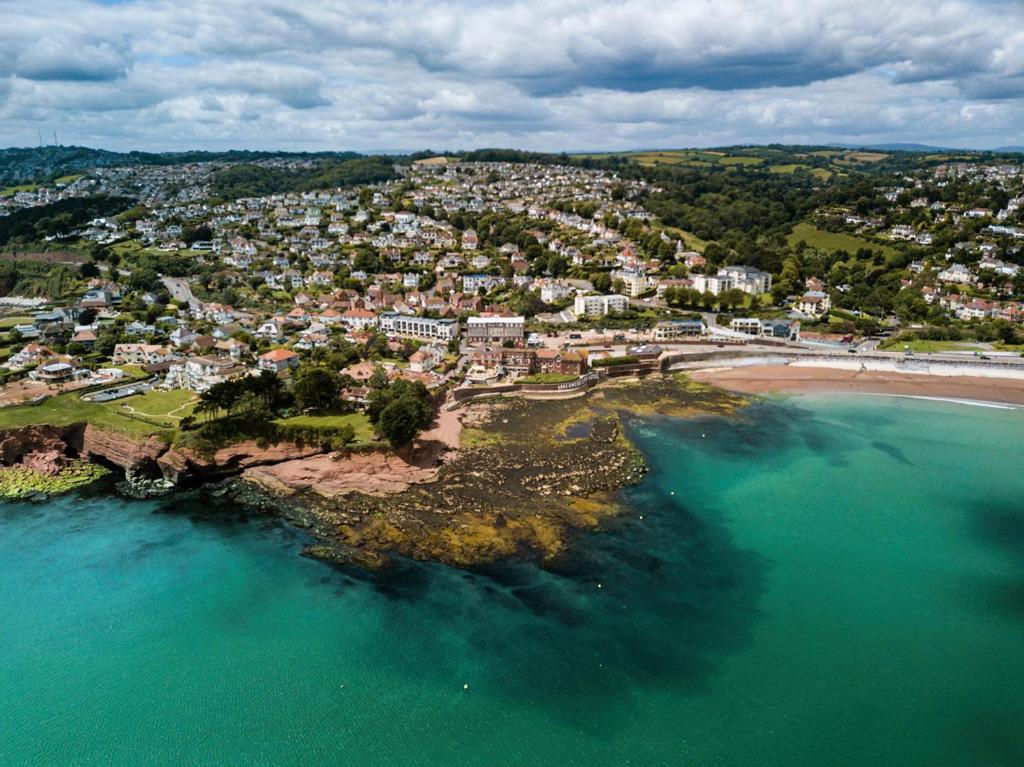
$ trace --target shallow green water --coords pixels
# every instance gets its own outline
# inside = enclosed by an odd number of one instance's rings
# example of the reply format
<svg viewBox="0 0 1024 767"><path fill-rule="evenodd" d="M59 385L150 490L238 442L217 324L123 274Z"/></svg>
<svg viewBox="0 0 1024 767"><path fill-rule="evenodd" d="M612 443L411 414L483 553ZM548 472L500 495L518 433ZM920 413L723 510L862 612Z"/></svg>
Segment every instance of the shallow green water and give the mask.
<svg viewBox="0 0 1024 767"><path fill-rule="evenodd" d="M407 562L381 576L339 571L297 556L302 535L269 520L211 508L200 498L133 503L100 496L0 507L0 764L449 765L1022 765L1024 752L1024 480L1019 458L1024 412L865 396L837 401L803 399L757 405L740 421L635 420L630 431L653 465L649 480L628 494L637 515L619 520L607 534L584 536L573 559L552 573L524 563L473 574Z"/></svg>

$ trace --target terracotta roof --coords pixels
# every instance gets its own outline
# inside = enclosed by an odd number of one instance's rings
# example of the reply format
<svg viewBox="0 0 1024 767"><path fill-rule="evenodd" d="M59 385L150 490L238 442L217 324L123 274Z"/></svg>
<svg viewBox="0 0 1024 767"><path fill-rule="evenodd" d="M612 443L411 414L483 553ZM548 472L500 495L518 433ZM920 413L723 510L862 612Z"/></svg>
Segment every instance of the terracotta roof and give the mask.
<svg viewBox="0 0 1024 767"><path fill-rule="evenodd" d="M283 349L275 349L261 355L261 359L265 359L269 361L284 361L298 356L294 351Z"/></svg>

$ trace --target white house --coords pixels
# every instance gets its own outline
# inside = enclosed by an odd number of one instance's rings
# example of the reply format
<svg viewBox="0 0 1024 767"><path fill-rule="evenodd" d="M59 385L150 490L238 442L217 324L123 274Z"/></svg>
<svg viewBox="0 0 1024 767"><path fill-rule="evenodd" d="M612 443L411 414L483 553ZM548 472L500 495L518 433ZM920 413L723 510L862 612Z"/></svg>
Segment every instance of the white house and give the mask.
<svg viewBox="0 0 1024 767"><path fill-rule="evenodd" d="M598 316L605 316L611 313L621 312L628 308L629 302L627 297L619 294L603 295L586 295L578 294L575 299L573 310L577 317Z"/></svg>

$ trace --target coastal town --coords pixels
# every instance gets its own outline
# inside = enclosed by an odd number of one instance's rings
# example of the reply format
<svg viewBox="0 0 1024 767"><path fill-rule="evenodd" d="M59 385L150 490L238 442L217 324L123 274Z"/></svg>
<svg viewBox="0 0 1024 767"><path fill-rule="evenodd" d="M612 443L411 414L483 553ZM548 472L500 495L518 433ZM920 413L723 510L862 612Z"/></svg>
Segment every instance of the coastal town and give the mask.
<svg viewBox="0 0 1024 767"><path fill-rule="evenodd" d="M252 0L8 0L0 29L0 613L0 767L184 765L408 767L812 767L1024 767L1024 472L1024 4L1021 0L750 2L451 0L445 3Z"/></svg>
<svg viewBox="0 0 1024 767"><path fill-rule="evenodd" d="M852 284L865 259L848 252L844 261L800 239L777 274L738 261L657 220L642 201L661 190L654 183L603 170L548 164L456 161L435 156L395 167L395 180L367 186L211 200L210 181L221 168L216 163L152 168L108 168L0 199L7 212L95 194L132 194L137 204L125 213L97 218L49 240L81 243L73 250L36 253L12 249L3 256L14 264L41 258L70 272L77 287L63 301L47 295L6 297L8 345L0 402L12 406L37 401L59 392L103 388L112 400L146 391L186 390L200 395L220 383L266 371L288 381L310 366L326 367L337 375L338 407L359 410L373 387L401 378L456 397L498 386L569 387L594 380L593 373L648 368L681 346L702 352L734 345L788 347L826 354L912 354L939 334L964 344L931 342L936 353L1015 358L1024 312L1021 266L1021 165L953 162L901 176L901 185L872 190L890 206L884 216L860 214L867 205L819 207L809 218L820 234L864 238L868 275ZM966 180L1000 203L996 209L948 204L941 197L951 179ZM856 297L877 279L899 281L892 312L871 312L872 296ZM793 263L800 258L832 265L818 270ZM906 262L901 272L891 268L894 253Z"/></svg>
<svg viewBox="0 0 1024 767"><path fill-rule="evenodd" d="M402 158L259 158L244 165L217 159L189 163L108 165L7 191L0 217L0 334L0 426L19 435L0 441L0 491L21 498L68 476L81 485L107 465L125 475L124 493L147 495L240 473L276 494L315 491L353 506L353 495L433 481L467 443L491 444L501 430L476 404L514 401L576 401L598 389L605 399L618 383L662 378L677 388L646 395L668 412L709 385L751 394L783 388L922 393L922 381L945 380L944 395L974 398L982 380L989 398L1016 402L1024 372L1024 292L1021 163L981 157L971 162L793 148L786 156L807 164L784 172L756 170L768 159L739 150L699 155L727 165L718 174L685 165L693 155L553 157L498 151L463 157L431 154ZM765 231L762 214L737 227L745 205L772 204L750 194L759 187L782 200L799 194L794 223ZM732 190L733 204L719 194L692 195L712 179ZM628 483L630 459L622 454L623 475L606 490ZM582 476L587 462L578 456L567 476Z"/></svg>

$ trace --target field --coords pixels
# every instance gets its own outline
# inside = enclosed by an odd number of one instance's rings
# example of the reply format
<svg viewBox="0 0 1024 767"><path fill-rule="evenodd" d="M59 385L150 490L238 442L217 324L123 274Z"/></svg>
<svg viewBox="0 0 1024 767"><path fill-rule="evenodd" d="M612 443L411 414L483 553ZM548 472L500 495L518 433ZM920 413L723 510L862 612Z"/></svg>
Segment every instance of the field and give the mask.
<svg viewBox="0 0 1024 767"><path fill-rule="evenodd" d="M188 390L177 389L166 391L152 390L143 394L110 403L102 404L118 406L122 412L144 417L153 422L161 424L165 428L175 428L181 419L193 412L197 398L194 393Z"/></svg>
<svg viewBox="0 0 1024 767"><path fill-rule="evenodd" d="M144 247L139 240L129 239L115 243L110 246L110 250L120 256L133 255L144 253L156 255L165 255L169 253L180 256L201 255L203 251L196 251L189 249L185 249L174 251L164 251L154 247Z"/></svg>
<svg viewBox="0 0 1024 767"><path fill-rule="evenodd" d="M652 225L679 237L683 240L684 246L692 250L702 253L707 245L708 242L688 232L677 227L673 227L656 222Z"/></svg>
<svg viewBox="0 0 1024 767"><path fill-rule="evenodd" d="M786 238L792 246L802 240L812 247L826 251L844 250L852 254L861 248L881 251L887 256L900 254L898 250L889 245L879 244L866 239L843 233L836 233L820 230L810 223L802 222L794 227L793 232Z"/></svg>
<svg viewBox="0 0 1024 767"><path fill-rule="evenodd" d="M792 174L799 170L805 170L821 180L828 180L834 174L826 168L815 168L802 164L780 164L778 165L772 165L768 167L769 172L779 174Z"/></svg>
<svg viewBox="0 0 1024 767"><path fill-rule="evenodd" d="M0 318L0 330L5 331L9 330L15 326L21 324L30 324L34 321L32 317L20 316L9 316L7 317Z"/></svg>
<svg viewBox="0 0 1024 767"><path fill-rule="evenodd" d="M710 167L718 165L727 167L759 165L764 162L760 157L744 155L730 155L724 152L708 150L653 150L649 151L614 153L630 159L645 167L660 165L681 165L698 168L703 167ZM606 155L580 155L580 157L600 157Z"/></svg>
<svg viewBox="0 0 1024 767"><path fill-rule="evenodd" d="M435 157L426 158L414 161L414 165L426 166L445 165L458 162L460 158L453 156L437 156Z"/></svg>
<svg viewBox="0 0 1024 767"><path fill-rule="evenodd" d="M22 184L24 185L11 186L0 189L0 197L12 196L17 193L22 192L31 192L36 190L38 186L34 184Z"/></svg>
<svg viewBox="0 0 1024 767"><path fill-rule="evenodd" d="M352 426L355 431L355 443L364 443L374 441L374 430L366 416L362 413L349 413L340 415L301 415L275 420L278 425L325 430L337 429L347 424Z"/></svg>
<svg viewBox="0 0 1024 767"><path fill-rule="evenodd" d="M872 163L882 161L890 156L888 153L863 151L852 151L845 154L845 158L857 162Z"/></svg>
<svg viewBox="0 0 1024 767"><path fill-rule="evenodd" d="M137 397L105 403L83 402L77 393L72 392L52 397L39 405L29 405L0 408L0 430L42 424L57 426L66 426L79 423L86 423L105 428L142 437L153 435L171 441L176 430L176 421L172 428L170 418L145 419L132 417L122 406L132 401L141 402L144 397Z"/></svg>

